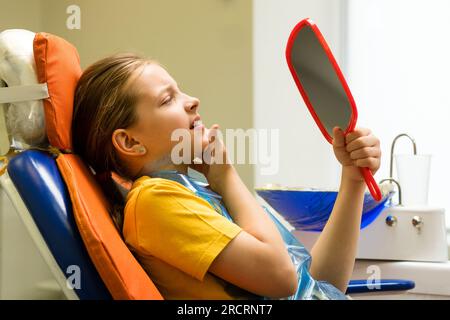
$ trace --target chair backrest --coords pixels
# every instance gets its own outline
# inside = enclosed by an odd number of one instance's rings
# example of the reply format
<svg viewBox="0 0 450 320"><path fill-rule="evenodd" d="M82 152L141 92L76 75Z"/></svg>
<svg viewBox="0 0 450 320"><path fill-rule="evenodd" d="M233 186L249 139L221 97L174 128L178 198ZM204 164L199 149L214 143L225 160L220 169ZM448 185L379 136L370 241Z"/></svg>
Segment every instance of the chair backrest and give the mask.
<svg viewBox="0 0 450 320"><path fill-rule="evenodd" d="M98 271L114 298L119 299L162 299L162 297L143 269L137 262L120 237L108 213L109 204L104 197L100 188L78 155L68 154L57 158L57 163L69 189L76 220L82 237L87 245L87 249L94 262Z"/></svg>
<svg viewBox="0 0 450 320"><path fill-rule="evenodd" d="M66 261L60 265L64 273L66 265L79 265L82 278L88 271L90 278L84 278L85 293L76 291L80 298L108 298L108 294L100 285L90 291L88 283L96 281L93 266L113 299L163 299L151 280L129 250L117 231L108 212L110 206L91 172L79 156L72 154L71 124L72 118L74 91L81 72L77 50L70 43L59 37L46 33L37 33L33 40L33 52L38 84L45 84L48 91L48 97L44 99L45 124L48 141L56 157L56 164L62 176L58 174L52 156L36 151L26 151L14 157L8 166L8 171L22 198L46 242L57 261ZM79 248L73 250L74 246L65 246L66 241L83 245L90 258ZM42 206L45 200L57 202L56 210L51 210L52 202ZM77 257L68 262L66 258L76 251L80 251ZM35 177L32 184L27 184L26 177ZM0 88L20 91L20 85L15 88ZM51 219L60 219L58 223L49 223ZM37 188L42 188L40 192L33 192ZM2 93L0 90L0 103Z"/></svg>

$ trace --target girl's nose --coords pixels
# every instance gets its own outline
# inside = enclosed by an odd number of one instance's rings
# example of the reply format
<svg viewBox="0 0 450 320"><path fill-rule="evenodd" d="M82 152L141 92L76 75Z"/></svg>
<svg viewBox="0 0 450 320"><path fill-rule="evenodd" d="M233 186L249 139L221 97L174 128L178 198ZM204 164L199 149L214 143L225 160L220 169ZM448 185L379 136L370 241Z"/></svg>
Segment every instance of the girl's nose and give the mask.
<svg viewBox="0 0 450 320"><path fill-rule="evenodd" d="M186 109L189 113L190 112L194 111L199 108L200 101L199 99L194 97L190 97L190 98L187 104L186 105Z"/></svg>

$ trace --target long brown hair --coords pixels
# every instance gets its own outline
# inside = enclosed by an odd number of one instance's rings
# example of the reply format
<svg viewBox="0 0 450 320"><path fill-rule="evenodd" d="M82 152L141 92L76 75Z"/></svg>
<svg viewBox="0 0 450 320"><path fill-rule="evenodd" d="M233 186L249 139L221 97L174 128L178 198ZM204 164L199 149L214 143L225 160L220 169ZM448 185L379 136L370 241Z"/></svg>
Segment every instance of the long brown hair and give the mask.
<svg viewBox="0 0 450 320"><path fill-rule="evenodd" d="M123 222L123 213L125 202L123 197L113 180L111 175L112 171L126 179L132 180L131 174L120 160L112 143L112 135L115 130L121 128L126 128L134 124L136 120L135 106L138 98L136 92L131 85L139 74L139 70L145 65L158 62L132 53L118 53L104 58L89 66L83 73L77 84L74 100L74 109L72 125L72 137L74 152L81 156L86 163L94 170L102 188L111 203L111 216L117 228L121 233Z"/></svg>

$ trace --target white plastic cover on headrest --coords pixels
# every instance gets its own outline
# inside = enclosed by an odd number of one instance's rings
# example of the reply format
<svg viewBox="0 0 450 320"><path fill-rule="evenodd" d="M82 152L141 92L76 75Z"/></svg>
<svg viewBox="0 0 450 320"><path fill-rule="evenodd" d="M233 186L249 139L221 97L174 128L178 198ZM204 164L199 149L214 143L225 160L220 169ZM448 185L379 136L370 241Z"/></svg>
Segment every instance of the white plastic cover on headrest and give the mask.
<svg viewBox="0 0 450 320"><path fill-rule="evenodd" d="M48 97L48 93L45 85L38 85L33 49L33 42L35 35L33 32L21 29L11 29L0 32L0 87L9 87L4 89L0 88L0 102L7 101L11 103L0 104L0 131L7 131L8 135L8 152L10 144L34 146L40 145L46 142L45 116L42 100L35 100ZM4 155L5 141L4 132L0 132L0 153ZM5 117L1 114L4 112Z"/></svg>

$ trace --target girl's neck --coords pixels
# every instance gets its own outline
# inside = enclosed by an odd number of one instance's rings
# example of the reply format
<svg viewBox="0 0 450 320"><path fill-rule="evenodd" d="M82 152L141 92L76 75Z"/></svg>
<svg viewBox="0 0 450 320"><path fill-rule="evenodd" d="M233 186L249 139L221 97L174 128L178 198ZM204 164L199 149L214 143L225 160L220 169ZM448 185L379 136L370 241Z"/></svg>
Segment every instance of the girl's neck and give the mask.
<svg viewBox="0 0 450 320"><path fill-rule="evenodd" d="M161 167L154 169L156 170L152 170L152 172L157 171L169 170L173 170L187 175L188 173L188 166L186 165L177 165L171 164L173 165L159 166Z"/></svg>
<svg viewBox="0 0 450 320"><path fill-rule="evenodd" d="M150 176L152 172L160 171L165 170L174 170L180 173L186 174L187 176L188 172L188 165L186 164L181 164L177 165L172 162L169 155L160 159L147 164L138 172L137 177L137 178L143 176Z"/></svg>

